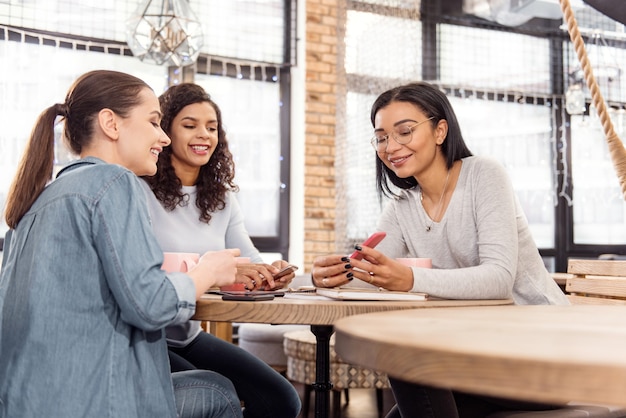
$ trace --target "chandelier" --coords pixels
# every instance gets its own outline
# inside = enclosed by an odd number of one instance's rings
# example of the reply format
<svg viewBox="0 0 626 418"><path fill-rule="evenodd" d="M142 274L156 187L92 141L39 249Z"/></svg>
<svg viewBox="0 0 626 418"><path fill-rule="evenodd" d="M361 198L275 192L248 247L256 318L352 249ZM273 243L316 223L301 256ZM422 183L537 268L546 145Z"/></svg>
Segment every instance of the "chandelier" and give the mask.
<svg viewBox="0 0 626 418"><path fill-rule="evenodd" d="M196 61L204 41L202 28L201 24L191 9L187 0L148 0L139 6L134 15L126 20L126 34L127 42L134 55L142 61L150 62L159 65L167 64L171 66L182 67L192 64Z"/></svg>

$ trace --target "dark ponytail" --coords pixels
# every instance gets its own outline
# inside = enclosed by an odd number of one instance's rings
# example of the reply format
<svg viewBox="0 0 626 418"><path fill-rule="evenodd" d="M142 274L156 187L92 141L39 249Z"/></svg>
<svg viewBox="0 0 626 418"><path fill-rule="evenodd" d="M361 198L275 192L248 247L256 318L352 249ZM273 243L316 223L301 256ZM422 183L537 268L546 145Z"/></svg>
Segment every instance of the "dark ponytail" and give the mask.
<svg viewBox="0 0 626 418"><path fill-rule="evenodd" d="M5 215L6 223L10 228L14 229L22 217L36 200L52 177L54 158L54 124L58 113L59 105L53 105L41 113L33 129L28 143L18 167L17 173L10 187L7 199Z"/></svg>
<svg viewBox="0 0 626 418"><path fill-rule="evenodd" d="M144 81L131 75L115 71L97 70L86 73L78 78L70 89L63 104L55 104L41 113L33 129L27 146L8 194L5 215L7 225L13 230L39 196L52 177L54 160L54 126L57 116L62 116L64 123L63 137L70 149L79 156L85 147L92 141L95 120L100 110L107 108L122 117L127 117L130 111L141 102L139 94L143 88L150 88Z"/></svg>

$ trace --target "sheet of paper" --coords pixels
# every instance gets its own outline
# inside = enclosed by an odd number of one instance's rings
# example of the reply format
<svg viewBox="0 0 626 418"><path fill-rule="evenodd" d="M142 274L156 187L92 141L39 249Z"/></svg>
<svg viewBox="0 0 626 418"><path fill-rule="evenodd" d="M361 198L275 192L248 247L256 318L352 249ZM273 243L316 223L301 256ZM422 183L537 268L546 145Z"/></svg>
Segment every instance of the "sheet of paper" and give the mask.
<svg viewBox="0 0 626 418"><path fill-rule="evenodd" d="M382 289L370 289L348 288L318 288L316 292L317 294L335 299L348 300L378 300L382 301L391 300L405 301L426 300L428 299L428 295L424 293L410 292L404 292L390 291Z"/></svg>

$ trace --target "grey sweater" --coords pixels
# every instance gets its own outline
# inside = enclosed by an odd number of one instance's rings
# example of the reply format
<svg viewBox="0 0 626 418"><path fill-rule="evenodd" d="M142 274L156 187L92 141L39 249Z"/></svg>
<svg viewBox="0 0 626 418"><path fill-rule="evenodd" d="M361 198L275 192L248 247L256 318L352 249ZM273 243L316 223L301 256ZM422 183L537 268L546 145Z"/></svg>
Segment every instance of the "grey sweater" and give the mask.
<svg viewBox="0 0 626 418"><path fill-rule="evenodd" d="M426 232L426 226L432 223L419 200L419 188L403 191L401 197L387 204L378 224L378 229L387 232L387 236L376 248L390 257L432 257L433 269L413 268L414 280L413 291L424 292L437 297L456 299L489 299L512 298L516 304L569 304L566 297L547 271L529 230L528 224L505 170L500 164L490 159L475 156L463 159L460 174L451 200L441 221L433 223L430 231Z"/></svg>

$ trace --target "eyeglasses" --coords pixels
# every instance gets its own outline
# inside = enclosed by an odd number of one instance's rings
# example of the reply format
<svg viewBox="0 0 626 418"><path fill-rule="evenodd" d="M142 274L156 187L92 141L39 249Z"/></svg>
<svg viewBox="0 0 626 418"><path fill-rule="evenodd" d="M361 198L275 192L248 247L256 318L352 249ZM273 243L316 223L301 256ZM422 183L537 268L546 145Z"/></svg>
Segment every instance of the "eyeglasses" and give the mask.
<svg viewBox="0 0 626 418"><path fill-rule="evenodd" d="M397 129L393 132L389 134L383 135L375 134L370 141L373 148L378 152L385 152L387 148L388 144L389 137L393 138L398 144L403 145L408 144L412 139L412 133L415 128L425 122L432 120L435 117L431 117L423 121L418 122L413 125L409 126L403 126Z"/></svg>

